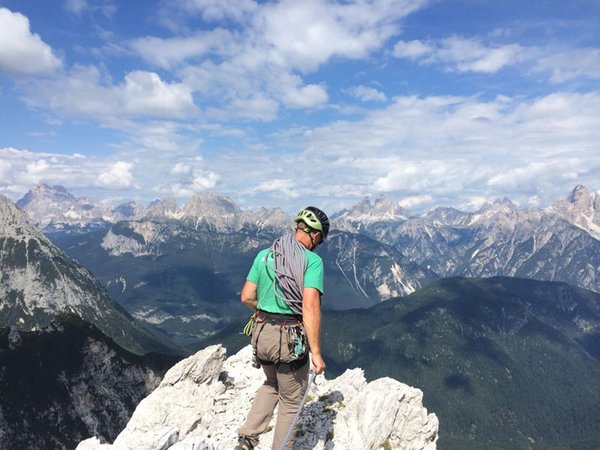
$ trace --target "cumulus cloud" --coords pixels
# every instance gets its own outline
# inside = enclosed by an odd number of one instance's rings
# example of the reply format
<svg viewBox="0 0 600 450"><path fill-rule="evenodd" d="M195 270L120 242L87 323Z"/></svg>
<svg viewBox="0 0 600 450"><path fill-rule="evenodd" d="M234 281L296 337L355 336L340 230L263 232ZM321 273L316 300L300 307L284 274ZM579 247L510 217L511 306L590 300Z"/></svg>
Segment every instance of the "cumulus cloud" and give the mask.
<svg viewBox="0 0 600 450"><path fill-rule="evenodd" d="M381 102L387 100L387 96L382 92L374 88L369 87L361 85L355 86L347 90L347 93L363 101L368 102L372 101Z"/></svg>
<svg viewBox="0 0 600 450"><path fill-rule="evenodd" d="M143 58L151 63L164 68L172 68L190 59L208 56L211 54L223 54L230 50L230 46L235 44L235 39L231 32L225 29L217 28L217 29L194 34L193 36L187 37L178 37L166 39L150 36L134 39L130 44L131 48L135 51Z"/></svg>
<svg viewBox="0 0 600 450"><path fill-rule="evenodd" d="M191 165L179 162L174 165L171 170L171 174L176 175L183 175L183 176L192 174L193 170L193 168Z"/></svg>
<svg viewBox="0 0 600 450"><path fill-rule="evenodd" d="M398 97L388 107L369 112L364 119L345 122L341 121L309 130L300 130L284 139L286 143L295 142L295 146L307 149L303 156L311 161L313 169L303 176L303 185L322 184L323 179L331 180L320 192L334 192L339 198L344 186L353 186L353 198L383 192L398 198L415 198L414 206L427 207L427 195L438 204L465 205L465 199L478 197L493 198L506 196L526 204L536 195L547 203L562 197L577 181L595 187L597 180L593 174L600 171L600 155L595 144L600 138L600 96L596 94L557 93L529 100L503 97L488 101L462 97Z"/></svg>
<svg viewBox="0 0 600 450"><path fill-rule="evenodd" d="M282 108L312 108L326 103L329 98L326 86L307 82L299 74L306 75L314 72L331 59L337 57L354 59L365 58L372 52L381 48L398 30L400 20L424 5L426 1L410 0L391 2L385 0L334 2L319 0L269 2L261 3L250 1L241 2L202 0L183 0L174 4L171 15L175 9L198 14L215 21L232 20L243 22L245 26L236 33L217 28L191 36L167 38L149 36L133 41L132 46L141 56L161 67L172 67L182 65L180 72L186 85L210 99L214 105L205 108L211 117L220 119L227 117L261 120L273 120ZM374 92L362 94L373 96Z"/></svg>
<svg viewBox="0 0 600 450"><path fill-rule="evenodd" d="M573 49L569 51L551 52L547 52L536 59L531 72L537 72L550 73L550 81L553 83L560 83L577 78L600 79L600 49L596 48L590 48L586 49Z"/></svg>
<svg viewBox="0 0 600 450"><path fill-rule="evenodd" d="M111 189L132 187L133 183L133 175L131 171L133 167L132 163L122 161L118 161L107 170L101 173L98 177L97 181L100 186Z"/></svg>
<svg viewBox="0 0 600 450"><path fill-rule="evenodd" d="M34 185L39 183L58 184L76 186L88 186L91 180L95 179L97 172L97 167L95 163L78 154L62 154L42 153L8 147L0 149L0 189L22 194Z"/></svg>
<svg viewBox="0 0 600 450"><path fill-rule="evenodd" d="M25 84L24 88L28 95L26 101L33 106L49 108L67 115L83 116L103 121L126 117L148 117L181 118L188 116L195 110L192 94L186 86L180 83L166 83L156 73L144 71L132 71L125 75L124 82L118 85L111 84L110 80L105 80L99 70L92 66L75 66L67 76L54 78L49 80L33 80Z"/></svg>
<svg viewBox="0 0 600 450"><path fill-rule="evenodd" d="M127 112L136 115L148 116L177 117L182 117L192 112L195 108L191 92L184 84L178 83L173 83L169 84L162 81L158 74L150 72L140 71L129 72L125 77L125 83L122 89L122 99Z"/></svg>
<svg viewBox="0 0 600 450"><path fill-rule="evenodd" d="M438 64L443 65L449 70L464 72L494 73L509 65L516 64L524 59L525 50L519 44L509 44L494 46L485 46L477 38L465 38L456 36L442 39L438 42L426 43L417 40L413 41L400 41L395 45L393 53L395 57L416 60L424 64Z"/></svg>
<svg viewBox="0 0 600 450"><path fill-rule="evenodd" d="M6 161L0 160L0 178L4 179L7 178L12 168L12 166L9 161Z"/></svg>
<svg viewBox="0 0 600 450"><path fill-rule="evenodd" d="M253 190L257 193L273 193L287 199L292 199L300 197L300 192L296 188L295 184L292 180L286 179L275 179L262 182Z"/></svg>
<svg viewBox="0 0 600 450"><path fill-rule="evenodd" d="M31 32L28 18L19 13L15 13L6 8L0 7L0 70L14 76L43 74L55 71L61 67L61 61L54 53L51 47L42 41L39 35Z"/></svg>
<svg viewBox="0 0 600 450"><path fill-rule="evenodd" d="M433 53L435 49L419 40L415 40L411 41L400 41L395 44L393 51L393 55L399 58L416 59Z"/></svg>

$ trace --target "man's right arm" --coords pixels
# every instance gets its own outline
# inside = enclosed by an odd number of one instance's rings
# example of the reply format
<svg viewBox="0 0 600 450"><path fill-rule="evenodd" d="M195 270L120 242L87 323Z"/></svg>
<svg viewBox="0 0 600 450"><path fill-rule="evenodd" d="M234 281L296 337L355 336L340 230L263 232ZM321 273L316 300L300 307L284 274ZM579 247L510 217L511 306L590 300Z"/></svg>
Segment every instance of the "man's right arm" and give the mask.
<svg viewBox="0 0 600 450"><path fill-rule="evenodd" d="M326 365L321 354L321 344L320 340L321 322L320 294L317 289L310 287L305 287L303 291L303 321L305 330L310 348L312 365L316 374L320 374L325 371Z"/></svg>

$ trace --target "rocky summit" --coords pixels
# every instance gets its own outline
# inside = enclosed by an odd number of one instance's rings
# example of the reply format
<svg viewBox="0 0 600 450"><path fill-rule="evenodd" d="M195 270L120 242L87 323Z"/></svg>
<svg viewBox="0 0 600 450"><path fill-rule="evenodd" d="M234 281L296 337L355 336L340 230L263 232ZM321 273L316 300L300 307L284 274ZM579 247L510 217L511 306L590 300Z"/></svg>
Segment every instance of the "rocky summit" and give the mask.
<svg viewBox="0 0 600 450"><path fill-rule="evenodd" d="M168 371L159 386L139 404L128 424L112 444L103 443L95 436L78 444L77 450L139 449L202 450L230 449L235 445L237 428L242 425L256 391L264 380L263 371L254 369L250 364L252 352L250 345L228 359L223 345L213 345L181 361ZM361 369L351 369L331 381L322 376L316 377L316 383L310 386L294 449L298 450L339 448L425 450L435 449L438 436L438 420L435 414L427 412L422 403L423 392L390 378L381 378L367 383ZM256 450L271 449L272 429L262 436Z"/></svg>

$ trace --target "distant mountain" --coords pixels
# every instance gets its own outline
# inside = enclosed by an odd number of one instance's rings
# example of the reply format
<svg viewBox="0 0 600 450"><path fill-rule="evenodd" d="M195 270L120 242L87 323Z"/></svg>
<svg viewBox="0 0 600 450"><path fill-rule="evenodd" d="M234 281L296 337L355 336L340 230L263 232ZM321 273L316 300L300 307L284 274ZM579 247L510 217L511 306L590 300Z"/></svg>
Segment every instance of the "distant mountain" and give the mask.
<svg viewBox="0 0 600 450"><path fill-rule="evenodd" d="M163 375L178 358L151 354L140 357L125 351L96 328L74 315L57 316L44 330L30 331L19 331L15 328L0 328L0 449L73 449L79 441L90 436L98 436L104 440L112 441L128 421L138 403L158 386Z"/></svg>
<svg viewBox="0 0 600 450"><path fill-rule="evenodd" d="M9 199L0 195L0 326L15 326L22 330L35 330L45 327L60 313L72 313L93 324L124 347L139 353L155 350L160 351L173 351L174 347L164 337L142 325L138 325L125 310L109 298L103 286L85 269L52 244L30 221L25 213L16 207Z"/></svg>
<svg viewBox="0 0 600 450"><path fill-rule="evenodd" d="M365 198L352 208L343 210L332 215L332 221L337 229L353 232L360 232L366 227L373 223L391 223L405 221L413 216L397 203L390 202L383 196L378 196L372 204L369 198Z"/></svg>
<svg viewBox="0 0 600 450"><path fill-rule="evenodd" d="M153 201L147 208L135 202L127 202L113 208L103 204L96 204L86 197L76 198L63 187L40 184L29 191L16 204L27 213L35 224L45 232L70 231L85 231L90 228L107 227L120 221L134 221L146 219L159 220L176 220L181 221L195 228L223 232L235 232L245 229L258 231L266 229L281 230L288 226L290 217L279 208L270 209L262 208L257 211L249 211L240 209L232 199L210 193L199 193L194 195L182 206L178 205L176 199L170 198Z"/></svg>
<svg viewBox="0 0 600 450"><path fill-rule="evenodd" d="M62 186L49 186L45 184L38 184L15 204L20 208L24 210L38 227L47 231L58 230L73 227L81 228L102 226L122 220L140 218L145 210L141 205L131 202L112 208L106 205L96 205L88 197L76 198Z"/></svg>
<svg viewBox="0 0 600 450"><path fill-rule="evenodd" d="M327 366L326 378L338 376L348 368L364 367L368 380L389 376L421 389L424 393L424 406L430 411L434 411L440 420L438 448L448 450L580 449L594 450L600 447L600 295L565 284L504 277L493 277L486 279L450 278L436 281L401 299L391 299L366 309L324 312L322 326L322 347ZM240 321L200 343L199 348L218 341L234 352L248 344L248 338L239 335Z"/></svg>
<svg viewBox="0 0 600 450"><path fill-rule="evenodd" d="M147 321L162 330L182 345L194 344L199 339L222 328L235 317L247 316L248 311L239 300L239 292L257 251L270 245L279 234L266 222L255 227L248 226L237 232L209 231L204 225L196 229L196 224L179 220L147 219L142 221L120 222L109 229L84 234L52 233L51 238L71 256L86 266L107 285L110 295L138 319ZM363 236L334 231L318 251L323 257L326 271L324 305L328 309L344 309L365 306L379 302L381 298L404 295L437 278L434 274L408 261L396 249Z"/></svg>
<svg viewBox="0 0 600 450"><path fill-rule="evenodd" d="M561 200L546 210L550 212L555 212L570 222L580 227L585 230L596 239L600 239L600 192L591 193L584 185L577 185L565 200Z"/></svg>
<svg viewBox="0 0 600 450"><path fill-rule="evenodd" d="M351 228L374 239L394 246L409 260L436 273L440 277L458 276L479 277L496 276L513 276L552 281L563 281L581 287L600 292L600 243L597 223L600 219L600 202L598 194L590 194L583 186L577 186L567 199L543 210L529 210L520 208L507 199L484 205L478 212L468 213L449 208L438 207L419 217L410 217L393 220L371 213L363 212L369 219L365 221L354 221Z"/></svg>

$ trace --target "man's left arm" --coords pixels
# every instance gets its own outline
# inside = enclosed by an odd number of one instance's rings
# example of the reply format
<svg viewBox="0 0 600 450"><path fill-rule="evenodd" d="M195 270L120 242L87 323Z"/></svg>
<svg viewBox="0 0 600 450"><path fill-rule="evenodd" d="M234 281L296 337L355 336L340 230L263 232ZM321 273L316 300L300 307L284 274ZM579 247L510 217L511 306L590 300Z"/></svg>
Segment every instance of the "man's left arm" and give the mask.
<svg viewBox="0 0 600 450"><path fill-rule="evenodd" d="M253 282L246 280L241 292L241 302L248 307L253 310L257 309L258 302L257 297L257 285Z"/></svg>

